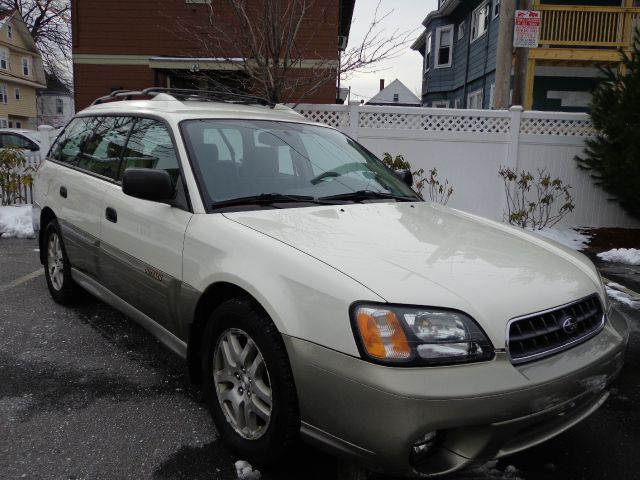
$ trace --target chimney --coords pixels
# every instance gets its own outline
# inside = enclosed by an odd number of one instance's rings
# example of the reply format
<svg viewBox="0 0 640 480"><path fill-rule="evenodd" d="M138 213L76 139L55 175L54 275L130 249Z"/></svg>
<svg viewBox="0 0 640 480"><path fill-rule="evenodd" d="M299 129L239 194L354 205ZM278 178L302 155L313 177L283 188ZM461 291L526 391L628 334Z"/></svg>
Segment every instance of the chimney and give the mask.
<svg viewBox="0 0 640 480"><path fill-rule="evenodd" d="M382 91L385 87L385 81L384 79L380 79L380 91Z"/></svg>

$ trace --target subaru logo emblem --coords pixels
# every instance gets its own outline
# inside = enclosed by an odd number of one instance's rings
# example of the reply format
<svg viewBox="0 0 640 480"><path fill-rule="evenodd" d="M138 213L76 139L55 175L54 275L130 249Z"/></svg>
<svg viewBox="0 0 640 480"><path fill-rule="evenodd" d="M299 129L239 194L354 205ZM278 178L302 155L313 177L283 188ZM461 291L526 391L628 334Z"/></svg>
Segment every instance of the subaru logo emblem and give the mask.
<svg viewBox="0 0 640 480"><path fill-rule="evenodd" d="M577 320L573 317L568 316L570 317L565 317L565 318L562 322L562 328L565 333L569 334L574 333L577 329L578 325L577 324Z"/></svg>

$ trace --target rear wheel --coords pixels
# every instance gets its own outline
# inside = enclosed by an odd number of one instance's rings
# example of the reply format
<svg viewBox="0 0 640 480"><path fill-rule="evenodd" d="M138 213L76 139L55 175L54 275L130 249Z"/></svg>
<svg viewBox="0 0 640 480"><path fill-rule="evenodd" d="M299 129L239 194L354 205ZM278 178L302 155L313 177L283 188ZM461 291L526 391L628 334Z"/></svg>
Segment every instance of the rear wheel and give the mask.
<svg viewBox="0 0 640 480"><path fill-rule="evenodd" d="M247 299L234 299L221 304L211 315L205 339L207 343L207 353L204 360L205 390L215 424L223 440L242 457L258 464L274 463L296 442L300 426L296 392L288 359L282 339L274 324L255 303Z"/></svg>
<svg viewBox="0 0 640 480"><path fill-rule="evenodd" d="M70 264L64 246L58 223L54 219L47 224L45 231L45 240L44 247L46 252L45 259L45 275L48 287L52 297L57 302L63 304L67 304L76 298L77 290L77 286L71 277L71 273Z"/></svg>

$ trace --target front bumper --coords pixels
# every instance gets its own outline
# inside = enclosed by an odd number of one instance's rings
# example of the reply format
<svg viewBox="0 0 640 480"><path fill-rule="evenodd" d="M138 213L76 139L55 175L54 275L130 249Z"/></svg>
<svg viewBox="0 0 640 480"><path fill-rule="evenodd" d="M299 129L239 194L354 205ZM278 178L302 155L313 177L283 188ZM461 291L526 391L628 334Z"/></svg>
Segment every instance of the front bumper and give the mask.
<svg viewBox="0 0 640 480"><path fill-rule="evenodd" d="M394 368L377 365L298 339L284 336L293 369L302 417L302 434L313 443L353 457L374 470L396 475L425 476L449 473L474 463L513 453L545 441L576 424L598 408L607 399L605 388L622 369L629 331L623 317L613 310L606 325L596 337L567 351L528 364L513 366L505 353L497 353L493 361L467 365L424 368ZM409 461L413 444L427 432L439 431L439 444L430 456L418 463Z"/></svg>

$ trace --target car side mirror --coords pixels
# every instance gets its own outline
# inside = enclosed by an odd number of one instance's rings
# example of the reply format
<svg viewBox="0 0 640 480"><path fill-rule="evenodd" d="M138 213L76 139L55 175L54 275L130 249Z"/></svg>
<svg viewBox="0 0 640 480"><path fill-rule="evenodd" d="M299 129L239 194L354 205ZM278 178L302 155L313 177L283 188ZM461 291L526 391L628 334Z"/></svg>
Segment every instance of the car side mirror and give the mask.
<svg viewBox="0 0 640 480"><path fill-rule="evenodd" d="M169 203L175 196L175 191L169 173L165 170L141 168L127 168L124 173L122 184L122 189L125 194L133 197L151 201Z"/></svg>
<svg viewBox="0 0 640 480"><path fill-rule="evenodd" d="M404 169L402 170L396 170L394 171L395 175L407 185L412 188L413 182L413 175L411 171L409 170Z"/></svg>

